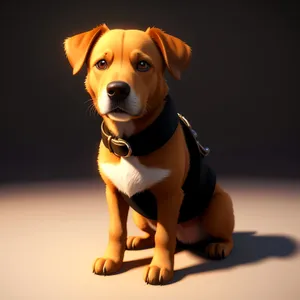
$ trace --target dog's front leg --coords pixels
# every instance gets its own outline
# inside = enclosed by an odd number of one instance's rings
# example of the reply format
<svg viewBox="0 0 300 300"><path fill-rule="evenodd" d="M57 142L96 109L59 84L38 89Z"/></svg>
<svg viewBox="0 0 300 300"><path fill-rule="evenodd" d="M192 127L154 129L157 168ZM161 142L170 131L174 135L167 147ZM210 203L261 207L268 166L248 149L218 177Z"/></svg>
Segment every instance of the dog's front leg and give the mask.
<svg viewBox="0 0 300 300"><path fill-rule="evenodd" d="M155 244L154 255L152 261L145 271L144 279L147 284L157 285L161 285L172 280L174 273L174 257L176 246L176 230L180 207L184 196L183 191L181 189L169 192L173 194L156 195L157 199L157 210L158 215L157 226L155 236Z"/></svg>
<svg viewBox="0 0 300 300"><path fill-rule="evenodd" d="M109 215L109 239L107 247L103 257L99 258L95 260L93 268L93 273L101 275L106 275L114 273L118 271L121 267L123 262L124 254L126 246L127 232L127 219L128 215L129 207L127 203L122 196L114 186L110 185L106 185L106 196L108 205Z"/></svg>

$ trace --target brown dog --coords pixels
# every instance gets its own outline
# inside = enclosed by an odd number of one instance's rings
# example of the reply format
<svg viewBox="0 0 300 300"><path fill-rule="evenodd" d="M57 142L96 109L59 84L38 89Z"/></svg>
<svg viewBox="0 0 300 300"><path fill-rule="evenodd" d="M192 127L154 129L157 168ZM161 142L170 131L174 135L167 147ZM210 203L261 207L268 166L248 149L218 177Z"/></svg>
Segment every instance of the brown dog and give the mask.
<svg viewBox="0 0 300 300"><path fill-rule="evenodd" d="M98 160L99 171L106 185L106 194L110 216L109 229L109 241L104 255L96 260L93 267L94 273L102 275L115 273L121 268L125 250L140 249L154 247L154 256L144 275L144 280L151 284L161 284L169 282L173 278L174 268L174 256L177 240L185 244L196 243L203 239L207 240L206 253L211 258L223 258L229 255L233 247L232 233L234 228L234 217L231 197L217 184L212 170L202 163L201 148L191 134L191 130L183 118L177 114L172 101L168 94L168 87L164 78L164 72L166 68L175 79L180 79L181 72L187 67L191 57L191 48L182 41L156 28L149 28L145 31L135 30L111 30L104 24L89 31L65 39L65 52L75 74L87 63L86 89L91 96L98 113L104 118L101 129L102 139L100 146ZM134 208L134 222L144 232L144 236L127 237L127 219L129 207Z"/></svg>

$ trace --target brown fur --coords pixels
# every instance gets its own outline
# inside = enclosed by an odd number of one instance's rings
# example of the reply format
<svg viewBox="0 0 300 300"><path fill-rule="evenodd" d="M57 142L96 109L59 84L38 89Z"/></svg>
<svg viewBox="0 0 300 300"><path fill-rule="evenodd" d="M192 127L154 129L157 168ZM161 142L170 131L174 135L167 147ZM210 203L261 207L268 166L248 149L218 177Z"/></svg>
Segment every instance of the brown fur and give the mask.
<svg viewBox="0 0 300 300"><path fill-rule="evenodd" d="M100 91L110 82L114 80L123 80L132 86L138 93L142 103L142 113L138 116L132 117L135 133L144 129L158 116L163 107L163 101L169 90L164 78L165 68L169 71L175 79L180 79L181 74L188 65L191 57L191 48L179 39L167 34L156 28L148 28L145 32L137 30L109 30L106 25L101 25L92 30L66 39L65 44L65 50L75 75L86 61L87 65L86 89L94 101L95 106L100 114L97 101ZM162 147L149 155L139 158L140 163L148 167L156 167L170 170L170 176L150 188L157 199L158 221L154 222L146 219L134 211L134 220L136 224L145 234L140 237L127 237L126 225L129 207L118 190L106 176L99 170L106 185L106 195L110 217L109 228L109 243L103 256L95 261L93 269L95 273L103 275L115 273L121 268L125 250L155 247L154 255L151 263L146 269L144 279L147 283L154 284L166 283L173 278L174 268L174 256L176 244L176 229L179 210L184 196L181 188L187 174L189 166L189 155L182 129L180 125L170 140ZM232 234L234 227L234 217L231 197L217 184L210 205L203 215L199 216L198 222L213 240L207 244L206 253L212 258L219 258L228 256L233 248ZM101 142L100 147L98 161L118 164L121 159L111 153ZM147 58L153 66L150 71L137 74L131 65L140 58ZM117 135L121 135L119 124L102 114L102 116L109 129ZM100 72L94 69L95 63L105 57L110 66L105 72ZM157 226L155 231L150 227L149 222Z"/></svg>

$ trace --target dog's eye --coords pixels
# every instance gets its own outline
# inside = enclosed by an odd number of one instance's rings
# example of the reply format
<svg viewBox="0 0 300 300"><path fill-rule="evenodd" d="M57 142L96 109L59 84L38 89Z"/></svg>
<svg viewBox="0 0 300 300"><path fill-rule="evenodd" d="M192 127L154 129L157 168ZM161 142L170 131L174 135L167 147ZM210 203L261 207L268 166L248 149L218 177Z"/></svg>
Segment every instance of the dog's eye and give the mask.
<svg viewBox="0 0 300 300"><path fill-rule="evenodd" d="M141 72L145 72L149 70L151 68L150 64L149 64L145 61L139 61L137 64L137 70Z"/></svg>
<svg viewBox="0 0 300 300"><path fill-rule="evenodd" d="M105 59L102 59L100 60L95 64L96 68L100 70L104 70L107 69L108 64L107 63Z"/></svg>

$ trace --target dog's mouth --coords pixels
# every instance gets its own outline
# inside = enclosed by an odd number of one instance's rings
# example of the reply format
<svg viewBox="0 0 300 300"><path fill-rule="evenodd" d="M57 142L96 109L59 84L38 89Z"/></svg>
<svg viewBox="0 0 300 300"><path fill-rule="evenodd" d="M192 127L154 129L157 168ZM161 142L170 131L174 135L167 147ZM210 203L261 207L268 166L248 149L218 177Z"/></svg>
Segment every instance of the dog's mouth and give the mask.
<svg viewBox="0 0 300 300"><path fill-rule="evenodd" d="M125 101L121 102L121 103L115 101L115 104L112 100L107 108L106 106L103 112L102 110L102 115L104 115L110 119L114 121L118 121L122 120L123 121L127 120L135 119L141 116L141 112L139 108L138 110L138 105L134 103L132 104L129 103Z"/></svg>
<svg viewBox="0 0 300 300"><path fill-rule="evenodd" d="M128 112L123 109L119 107L117 107L113 109L108 113L113 113L126 114L130 114Z"/></svg>
<svg viewBox="0 0 300 300"><path fill-rule="evenodd" d="M105 114L108 115L122 115L131 117L135 117L138 115L134 113L133 114L132 108L131 110L128 106L128 109L125 105L123 106L118 105L113 107Z"/></svg>
<svg viewBox="0 0 300 300"><path fill-rule="evenodd" d="M129 121L131 119L132 115L131 113L124 109L118 106L112 109L105 115L109 116L107 117L114 121L124 122L125 121Z"/></svg>

